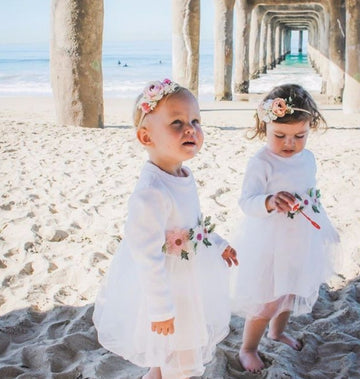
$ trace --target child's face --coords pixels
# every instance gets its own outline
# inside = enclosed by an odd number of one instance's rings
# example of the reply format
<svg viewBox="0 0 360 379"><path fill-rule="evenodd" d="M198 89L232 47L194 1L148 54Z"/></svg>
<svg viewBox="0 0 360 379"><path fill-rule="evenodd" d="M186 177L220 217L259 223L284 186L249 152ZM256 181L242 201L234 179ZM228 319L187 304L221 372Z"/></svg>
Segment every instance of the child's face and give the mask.
<svg viewBox="0 0 360 379"><path fill-rule="evenodd" d="M139 133L146 133L147 142L146 144L151 160L165 171L174 172L180 167L183 161L193 158L201 149L203 142L203 133L200 124L200 112L197 100L189 93L182 92L172 96L159 103L155 110L148 114L144 120L144 124L143 130L138 132L138 136L141 142L141 137Z"/></svg>
<svg viewBox="0 0 360 379"><path fill-rule="evenodd" d="M267 123L266 127L267 145L271 151L275 154L285 158L290 157L297 153L301 152L304 148L306 144L307 139L310 128L310 121L301 121L296 123L290 124L279 123L273 122Z"/></svg>

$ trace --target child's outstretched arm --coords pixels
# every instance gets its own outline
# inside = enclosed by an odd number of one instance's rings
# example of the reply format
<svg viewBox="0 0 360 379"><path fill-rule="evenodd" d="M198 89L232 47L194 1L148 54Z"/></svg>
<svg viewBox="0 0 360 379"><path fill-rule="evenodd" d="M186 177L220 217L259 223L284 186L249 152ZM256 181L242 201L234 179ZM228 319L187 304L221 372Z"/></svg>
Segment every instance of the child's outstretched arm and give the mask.
<svg viewBox="0 0 360 379"><path fill-rule="evenodd" d="M233 266L231 265L233 264L237 266L238 265L237 254L235 250L230 246L228 245L222 254L222 258L226 261L229 267Z"/></svg>
<svg viewBox="0 0 360 379"><path fill-rule="evenodd" d="M174 318L171 318L171 319L163 321L157 322L152 322L151 325L151 329L153 332L157 332L158 334L162 334L166 336L166 335L175 333L174 332Z"/></svg>

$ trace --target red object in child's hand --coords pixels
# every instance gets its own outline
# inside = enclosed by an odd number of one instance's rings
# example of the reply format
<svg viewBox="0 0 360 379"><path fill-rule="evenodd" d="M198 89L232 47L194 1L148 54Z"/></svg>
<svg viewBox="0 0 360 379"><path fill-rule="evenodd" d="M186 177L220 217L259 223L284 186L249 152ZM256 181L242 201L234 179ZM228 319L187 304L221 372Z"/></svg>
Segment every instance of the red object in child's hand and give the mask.
<svg viewBox="0 0 360 379"><path fill-rule="evenodd" d="M314 221L306 214L300 209L300 205L299 203L294 205L292 210L295 212L298 211L309 221L310 221L313 226L318 229L320 229L320 226Z"/></svg>

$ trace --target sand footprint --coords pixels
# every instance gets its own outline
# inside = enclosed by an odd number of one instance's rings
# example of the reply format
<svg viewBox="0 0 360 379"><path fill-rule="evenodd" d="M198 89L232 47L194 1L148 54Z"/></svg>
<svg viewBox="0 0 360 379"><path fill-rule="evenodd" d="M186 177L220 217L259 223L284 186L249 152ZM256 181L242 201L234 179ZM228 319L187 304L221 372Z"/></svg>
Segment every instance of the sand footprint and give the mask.
<svg viewBox="0 0 360 379"><path fill-rule="evenodd" d="M19 369L18 367L12 366L4 366L0 368L0 378L17 378L22 374L24 373L24 370Z"/></svg>
<svg viewBox="0 0 360 379"><path fill-rule="evenodd" d="M56 322L54 323L49 326L46 333L49 339L55 339L60 338L66 334L66 329L69 324L70 324L70 320L62 320L64 321Z"/></svg>
<svg viewBox="0 0 360 379"><path fill-rule="evenodd" d="M33 346L26 346L22 349L21 354L22 363L23 367L34 369L40 369L45 370L43 369L48 369L49 365L45 352L46 348L45 346L37 346L31 345Z"/></svg>
<svg viewBox="0 0 360 379"><path fill-rule="evenodd" d="M68 344L64 343L58 343L60 344L55 344L51 346L46 349L46 358L50 365L51 372L56 373L64 372L76 362L78 353L69 348Z"/></svg>
<svg viewBox="0 0 360 379"><path fill-rule="evenodd" d="M76 351L87 351L96 350L100 348L101 348L101 346L94 337L92 338L88 335L84 333L76 333L69 335L64 338L64 342L68 345L71 350Z"/></svg>

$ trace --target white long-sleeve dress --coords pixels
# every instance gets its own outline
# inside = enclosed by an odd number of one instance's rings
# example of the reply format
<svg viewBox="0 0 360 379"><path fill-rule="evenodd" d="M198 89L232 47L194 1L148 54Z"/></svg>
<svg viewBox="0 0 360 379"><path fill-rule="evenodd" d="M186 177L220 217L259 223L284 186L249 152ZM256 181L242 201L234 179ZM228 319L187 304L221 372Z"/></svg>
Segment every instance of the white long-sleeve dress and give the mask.
<svg viewBox="0 0 360 379"><path fill-rule="evenodd" d="M165 367L166 378L177 378L200 375L204 372L204 364L211 360L217 343L223 339L229 331L230 305L228 290L228 270L221 256L228 243L213 232L208 224L200 223L201 214L195 181L190 170L186 168L187 177L176 177L168 174L148 161L144 166L137 184L128 204L128 216L125 226L125 237L114 256L105 281L96 299L93 318L98 334L99 342L106 348L139 366L148 367ZM168 320L175 316L175 333L167 336L159 335L151 331L151 322ZM204 228L209 232L204 234Z"/></svg>
<svg viewBox="0 0 360 379"><path fill-rule="evenodd" d="M316 163L313 154L306 149L288 158L281 157L271 152L265 145L249 161L245 175L239 204L245 215L244 220L238 225L231 243L238 253L239 264L233 289L233 312L242 316L271 318L284 311L292 310L295 315L310 312L318 296L319 285L332 275L335 250L334 248L339 242L338 234L330 222L320 202L320 193L316 188ZM301 210L320 226L319 230L299 212L286 214L275 212L266 212L265 201L268 196L280 191L287 191L297 196ZM263 305L272 303L271 307Z"/></svg>

